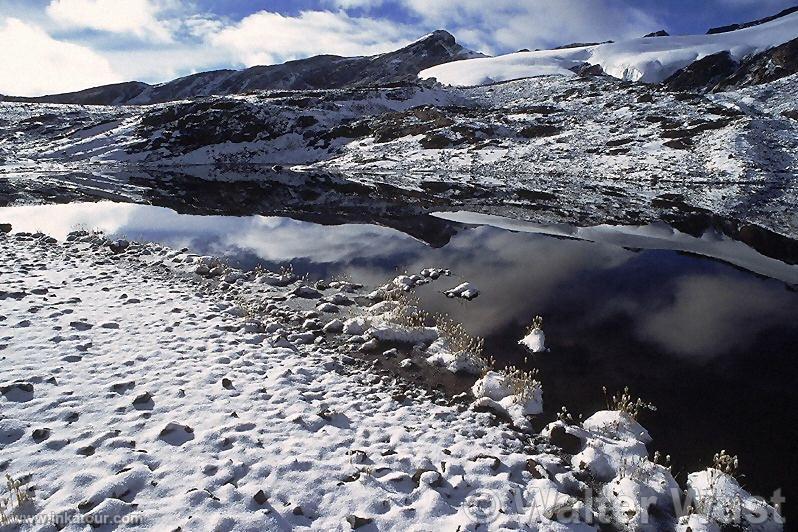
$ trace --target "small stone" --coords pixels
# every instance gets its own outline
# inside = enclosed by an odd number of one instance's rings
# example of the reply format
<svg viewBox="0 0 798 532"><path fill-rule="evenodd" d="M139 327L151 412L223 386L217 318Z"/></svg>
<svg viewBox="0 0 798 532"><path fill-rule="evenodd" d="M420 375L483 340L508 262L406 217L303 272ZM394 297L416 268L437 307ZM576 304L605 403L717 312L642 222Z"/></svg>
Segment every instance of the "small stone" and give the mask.
<svg viewBox="0 0 798 532"><path fill-rule="evenodd" d="M222 387L229 390L234 388L232 381L228 378L223 378L222 381Z"/></svg>
<svg viewBox="0 0 798 532"><path fill-rule="evenodd" d="M373 522L373 519L369 518L361 517L354 514L350 514L346 519L352 528L354 530Z"/></svg>
<svg viewBox="0 0 798 532"><path fill-rule="evenodd" d="M95 449L93 446L89 445L88 446L82 447L77 450L77 454L84 456L90 456L94 454L95 453Z"/></svg>
<svg viewBox="0 0 798 532"><path fill-rule="evenodd" d="M399 363L399 366L404 369L409 369L414 367L415 365L413 361L409 358L406 358Z"/></svg>
<svg viewBox="0 0 798 532"><path fill-rule="evenodd" d="M293 508L292 513L293 515L302 516L304 515L304 512L301 506L298 505Z"/></svg>
<svg viewBox="0 0 798 532"><path fill-rule="evenodd" d="M33 393L34 387L32 383L26 382L18 382L7 385L0 386L0 392L4 395L9 395L14 392Z"/></svg>
<svg viewBox="0 0 798 532"><path fill-rule="evenodd" d="M324 333L337 334L342 332L344 326L342 321L338 319L335 319L327 323L322 329Z"/></svg>
<svg viewBox="0 0 798 532"><path fill-rule="evenodd" d="M331 303L325 303L318 304L317 308L319 311L327 313L336 313L340 311L339 307Z"/></svg>
<svg viewBox="0 0 798 532"><path fill-rule="evenodd" d="M152 400L152 395L148 392L144 392L136 397L133 401L132 405L140 405L148 403Z"/></svg>
<svg viewBox="0 0 798 532"><path fill-rule="evenodd" d="M423 482L425 484L431 487L436 488L441 486L443 482L443 478L439 472L433 469L425 468L420 468L415 471L412 477L413 482L419 485Z"/></svg>
<svg viewBox="0 0 798 532"><path fill-rule="evenodd" d="M123 239L119 239L108 243L108 247L110 248L113 253L120 253L127 249L130 245L128 241Z"/></svg>
<svg viewBox="0 0 798 532"><path fill-rule="evenodd" d="M378 341L373 338L361 344L360 351L365 352L372 352L377 350L379 346Z"/></svg>
<svg viewBox="0 0 798 532"><path fill-rule="evenodd" d="M259 505L263 505L268 501L268 497L261 488L253 497L253 500Z"/></svg>
<svg viewBox="0 0 798 532"><path fill-rule="evenodd" d="M40 443L46 440L50 437L51 433L51 429L47 428L40 428L34 430L32 434L32 438L36 443Z"/></svg>

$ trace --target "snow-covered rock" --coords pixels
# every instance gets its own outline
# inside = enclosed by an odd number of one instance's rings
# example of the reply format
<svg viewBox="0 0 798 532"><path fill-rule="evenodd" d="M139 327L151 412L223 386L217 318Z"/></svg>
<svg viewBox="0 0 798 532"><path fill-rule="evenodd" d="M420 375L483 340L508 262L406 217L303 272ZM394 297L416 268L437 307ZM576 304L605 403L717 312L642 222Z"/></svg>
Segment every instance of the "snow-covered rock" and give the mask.
<svg viewBox="0 0 798 532"><path fill-rule="evenodd" d="M761 498L755 497L742 488L739 483L734 477L714 468L709 468L702 471L689 474L687 479L688 495L692 501L697 513L702 515L711 521L721 526L740 526L745 530L768 532L783 531L784 523L783 519L776 509Z"/></svg>
<svg viewBox="0 0 798 532"><path fill-rule="evenodd" d="M464 282L451 289L444 291L444 294L448 297L452 298L457 297L469 300L476 298L480 293L478 288L470 282Z"/></svg>
<svg viewBox="0 0 798 532"><path fill-rule="evenodd" d="M527 395L523 397L518 395L514 392L508 374L503 372L489 371L472 385L472 393L476 399L474 406L488 408L508 417L519 427L524 428L530 426L526 416L541 414L543 410L542 387L536 386L527 391Z"/></svg>
<svg viewBox="0 0 798 532"><path fill-rule="evenodd" d="M533 353L538 353L546 351L545 342L545 333L540 329L532 329L518 343L528 349Z"/></svg>

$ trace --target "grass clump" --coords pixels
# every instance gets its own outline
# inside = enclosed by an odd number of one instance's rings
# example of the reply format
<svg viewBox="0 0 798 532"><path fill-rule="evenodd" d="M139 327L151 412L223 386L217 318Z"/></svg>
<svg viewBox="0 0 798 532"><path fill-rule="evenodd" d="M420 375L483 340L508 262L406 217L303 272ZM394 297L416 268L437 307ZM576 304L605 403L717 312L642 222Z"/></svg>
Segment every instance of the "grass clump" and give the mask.
<svg viewBox="0 0 798 532"><path fill-rule="evenodd" d="M457 359L463 362L465 366L475 368L483 374L495 367L495 360L491 357L487 357L484 353L484 339L470 335L462 324L455 321L443 314L437 314L433 315L420 308L418 299L402 290L387 291L385 301L393 301L398 305L388 313L388 318L391 323L408 328L414 328L434 326L438 332L439 338L443 339L449 352ZM519 382L524 382L525 377L518 375Z"/></svg>
<svg viewBox="0 0 798 532"><path fill-rule="evenodd" d="M713 468L727 475L737 478L739 466L739 460L737 455L731 455L726 452L726 450L721 450L720 452L715 454L713 458Z"/></svg>
<svg viewBox="0 0 798 532"><path fill-rule="evenodd" d="M531 324L527 328L524 335L528 335L535 331L539 331L542 330L543 322L543 317L537 314L533 319Z"/></svg>
<svg viewBox="0 0 798 532"><path fill-rule="evenodd" d="M635 398L630 392L628 386L624 388L622 393L615 394L609 397L606 386L603 389L608 410L624 412L633 419L637 420L640 414L644 411L657 411L656 406L651 403L643 401L640 397Z"/></svg>
<svg viewBox="0 0 798 532"><path fill-rule="evenodd" d="M525 404L529 401L537 398L542 390L542 385L538 379L538 369L522 370L514 366L508 366L503 372L505 375L505 381L513 394L517 403L521 404Z"/></svg>
<svg viewBox="0 0 798 532"><path fill-rule="evenodd" d="M21 480L15 479L6 473L6 486L7 494L0 498L0 525L12 523L14 519L14 515L18 509L32 498L27 491L22 489L23 483Z"/></svg>

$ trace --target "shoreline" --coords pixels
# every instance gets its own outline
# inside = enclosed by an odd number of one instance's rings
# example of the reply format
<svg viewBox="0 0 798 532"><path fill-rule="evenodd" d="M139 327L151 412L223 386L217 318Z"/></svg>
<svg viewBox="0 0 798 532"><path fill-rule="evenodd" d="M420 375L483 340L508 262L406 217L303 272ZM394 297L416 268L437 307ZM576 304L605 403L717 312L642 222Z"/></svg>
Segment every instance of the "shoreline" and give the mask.
<svg viewBox="0 0 798 532"><path fill-rule="evenodd" d="M36 494L18 509L22 512L104 518L139 517L146 526L178 525L191 529L374 526L380 529L410 528L434 521L446 527L475 527L474 517L466 512L475 490L552 490L555 506L530 513L511 511L494 516L491 526L515 526L562 527L561 509L584 524L593 512L582 500L587 489L605 495L618 491L631 500L654 493L657 507L668 508L669 489L679 489L666 466L650 460L645 447L647 433L626 413L600 412L580 424L564 417L538 434L516 430L497 417L490 402L460 395L458 402L376 370L373 363L397 344L422 345L412 358L415 365L431 354L423 338L430 326L414 327L386 319L392 306L366 297L369 290L342 281L309 287L288 272L241 272L227 268L219 261L156 245L118 242L88 233L73 233L63 244L43 235L0 234L5 283L2 300L2 358L13 362L3 381L3 470ZM712 530L699 511L681 519L660 511L653 516L671 525ZM753 506L757 504L722 473L711 489ZM639 526L644 507L638 504L631 522L624 511L613 513L616 525ZM345 324L369 317L359 334L345 334ZM495 386L481 398L517 406L510 394L494 400ZM376 349L359 360L348 351L361 351L371 341ZM339 312L318 311L322 298ZM620 498L609 496L611 508L619 510ZM698 491L707 472L691 482ZM721 519L709 509L704 517ZM775 522L779 517L759 506ZM637 459L630 473L628 458Z"/></svg>

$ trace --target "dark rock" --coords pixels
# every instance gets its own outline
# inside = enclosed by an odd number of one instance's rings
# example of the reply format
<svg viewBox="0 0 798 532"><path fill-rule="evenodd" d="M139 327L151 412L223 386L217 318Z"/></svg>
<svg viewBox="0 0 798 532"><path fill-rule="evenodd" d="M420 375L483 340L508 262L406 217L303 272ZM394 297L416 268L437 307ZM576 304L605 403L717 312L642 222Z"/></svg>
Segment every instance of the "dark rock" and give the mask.
<svg viewBox="0 0 798 532"><path fill-rule="evenodd" d="M300 115L296 120L297 127L304 128L310 127L318 123L318 121L315 117L308 115Z"/></svg>
<svg viewBox="0 0 798 532"><path fill-rule="evenodd" d="M781 113L782 116L795 120L798 120L798 110L786 110Z"/></svg>
<svg viewBox="0 0 798 532"><path fill-rule="evenodd" d="M95 454L95 449L93 446L89 445L88 446L82 447L77 450L76 453L82 456L91 456L91 455Z"/></svg>
<svg viewBox="0 0 798 532"><path fill-rule="evenodd" d="M152 395L148 392L144 392L136 397L133 401L132 405L144 405L152 401Z"/></svg>
<svg viewBox="0 0 798 532"><path fill-rule="evenodd" d="M228 378L223 378L221 382L223 388L230 390L234 388L232 381Z"/></svg>
<svg viewBox="0 0 798 532"><path fill-rule="evenodd" d="M582 447L582 440L578 437L566 432L564 427L557 425L552 430L549 437L552 444L563 450L566 454L575 455L581 451Z"/></svg>
<svg viewBox="0 0 798 532"><path fill-rule="evenodd" d="M452 144L452 140L445 135L440 133L434 133L427 135L419 141L421 146L426 149L440 149L448 147Z"/></svg>
<svg viewBox="0 0 798 532"><path fill-rule="evenodd" d="M373 522L374 519L361 517L354 514L350 514L346 519L352 528L354 530Z"/></svg>
<svg viewBox="0 0 798 532"><path fill-rule="evenodd" d="M738 66L727 50L709 55L695 61L686 67L678 71L665 80L663 84L668 90L677 91L708 90L715 86L724 79L734 74Z"/></svg>
<svg viewBox="0 0 798 532"><path fill-rule="evenodd" d="M304 512L301 506L297 505L292 510L292 514L298 516L304 516Z"/></svg>
<svg viewBox="0 0 798 532"><path fill-rule="evenodd" d="M7 385L0 386L0 392L4 395L9 394L14 391L18 391L26 393L33 393L34 387L32 383L26 382L18 382Z"/></svg>
<svg viewBox="0 0 798 532"><path fill-rule="evenodd" d="M0 223L0 233L7 233L11 232L12 228L12 225L7 223Z"/></svg>
<svg viewBox="0 0 798 532"><path fill-rule="evenodd" d="M561 129L555 125L547 124L535 124L526 126L519 131L519 135L525 138L534 138L554 136L560 133Z"/></svg>
<svg viewBox="0 0 798 532"><path fill-rule="evenodd" d="M635 140L632 138L622 138L618 139L613 139L606 142L606 146L609 147L615 147L624 145L632 142Z"/></svg>
<svg viewBox="0 0 798 532"><path fill-rule="evenodd" d="M659 31L654 32L644 35L643 38L667 37L669 34L667 31L663 30L659 30Z"/></svg>
<svg viewBox="0 0 798 532"><path fill-rule="evenodd" d="M689 138L676 138L663 143L664 146L674 149L683 150L687 150L691 148L693 144Z"/></svg>
<svg viewBox="0 0 798 532"><path fill-rule="evenodd" d="M110 248L113 253L120 253L126 250L129 246L129 242L123 239L119 239L108 243L108 247Z"/></svg>
<svg viewBox="0 0 798 532"><path fill-rule="evenodd" d="M50 437L51 433L51 429L47 428L40 428L34 430L32 434L32 438L36 443L40 443L46 440Z"/></svg>
<svg viewBox="0 0 798 532"><path fill-rule="evenodd" d="M583 77L598 76L604 75L603 67L597 64L593 65L586 63L578 67L575 67L570 70L574 71L578 75Z"/></svg>
<svg viewBox="0 0 798 532"><path fill-rule="evenodd" d="M192 427L173 422L169 422L166 426L159 434L159 437L171 445L179 446L189 441L194 439L194 431Z"/></svg>
<svg viewBox="0 0 798 532"><path fill-rule="evenodd" d="M264 492L263 490L259 490L253 497L253 500L259 505L264 505L268 501L268 497Z"/></svg>

